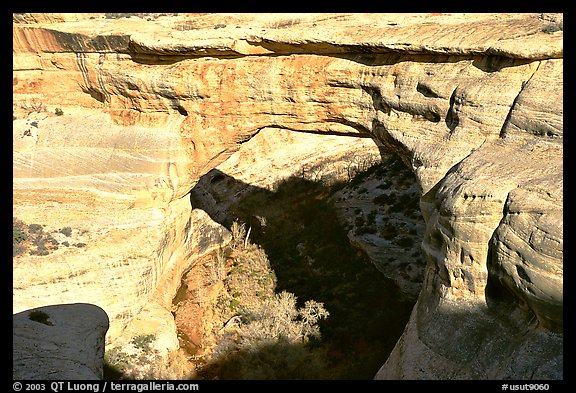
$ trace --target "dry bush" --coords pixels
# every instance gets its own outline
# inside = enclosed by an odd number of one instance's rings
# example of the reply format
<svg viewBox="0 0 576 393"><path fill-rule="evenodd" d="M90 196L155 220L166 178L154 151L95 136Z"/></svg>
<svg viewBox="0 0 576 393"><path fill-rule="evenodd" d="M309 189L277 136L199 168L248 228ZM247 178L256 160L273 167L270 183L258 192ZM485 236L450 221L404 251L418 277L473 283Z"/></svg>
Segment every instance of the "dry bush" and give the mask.
<svg viewBox="0 0 576 393"><path fill-rule="evenodd" d="M306 301L303 307L297 308L295 294L283 291L264 302L253 304L249 311L245 312L238 327L224 332L219 339L219 343L213 353L212 362L220 365L220 377L239 379L308 379L317 377L324 364L323 352L307 347L311 339L320 339L319 321L329 316L322 303Z"/></svg>
<svg viewBox="0 0 576 393"><path fill-rule="evenodd" d="M309 299L301 309L296 308L296 295L283 291L256 308L245 316L246 323L241 327L240 338L238 342L240 348L250 347L269 340L276 341L282 339L292 343L306 343L312 338L320 338L320 331L317 324L320 320L328 317L329 313L324 308L323 304Z"/></svg>
<svg viewBox="0 0 576 393"><path fill-rule="evenodd" d="M133 380L175 380L187 378L191 372L192 366L183 350L179 349L162 353L153 348L152 344L156 339L154 335L143 335L132 338L132 341L123 347L114 347L107 350L105 354L105 361L108 374L113 374L114 379Z"/></svg>
<svg viewBox="0 0 576 393"><path fill-rule="evenodd" d="M307 345L314 339L320 339L319 321L329 316L323 304L312 300L307 301L298 309L296 295L285 291L276 295L276 277L265 252L260 246L249 242L244 224L234 222L232 227L234 248L229 251L229 269L224 280L224 289L218 299L215 309L215 314L219 315L220 323L214 324L222 327L213 332L215 344L206 354L203 360L207 365L206 371L214 367L220 371L208 371L212 375L216 374L221 379L305 379L317 377L324 363L324 357L320 351L313 350ZM226 263L225 251L221 251L215 255L213 263Z"/></svg>
<svg viewBox="0 0 576 393"><path fill-rule="evenodd" d="M237 221L233 221L231 229L232 235L232 241L231 245L233 249L235 249L239 247L245 242L246 236L246 231L245 224L241 224Z"/></svg>

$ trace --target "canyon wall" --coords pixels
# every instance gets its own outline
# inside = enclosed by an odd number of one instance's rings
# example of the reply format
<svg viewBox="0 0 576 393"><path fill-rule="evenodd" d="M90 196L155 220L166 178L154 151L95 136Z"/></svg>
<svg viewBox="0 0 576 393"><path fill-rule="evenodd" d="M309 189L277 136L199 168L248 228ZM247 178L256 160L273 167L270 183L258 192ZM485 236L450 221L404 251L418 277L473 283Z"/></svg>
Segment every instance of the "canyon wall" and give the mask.
<svg viewBox="0 0 576 393"><path fill-rule="evenodd" d="M117 341L126 333L164 332L158 348L177 347L170 305L183 273L193 260L229 239L227 231L190 204L189 193L201 176L227 159L246 142L267 127L308 133L370 137L398 154L417 176L426 228L422 248L426 263L423 286L405 333L376 377L384 379L418 379L563 378L563 299L563 16L558 14L131 14L15 14L13 26L13 214L27 223L43 224L45 231L72 227L72 236L86 247L62 247L47 256L25 255L14 258L13 312L49 305L82 301L100 306L111 318L107 342Z"/></svg>

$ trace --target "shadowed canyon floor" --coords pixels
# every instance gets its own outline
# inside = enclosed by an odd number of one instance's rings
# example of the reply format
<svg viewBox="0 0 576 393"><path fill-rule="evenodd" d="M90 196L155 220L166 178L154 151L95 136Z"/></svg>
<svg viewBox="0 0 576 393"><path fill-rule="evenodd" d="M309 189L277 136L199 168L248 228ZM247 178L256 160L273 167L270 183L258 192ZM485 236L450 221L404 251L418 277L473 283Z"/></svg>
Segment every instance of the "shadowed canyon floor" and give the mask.
<svg viewBox="0 0 576 393"><path fill-rule="evenodd" d="M320 323L321 338L311 343L322 366L314 373L282 375L291 379L309 378L314 379L372 379L382 360L386 359L403 331L415 301L415 297L404 294L393 281L380 272L362 250L352 246L347 236L347 229L354 233L370 233L378 238L377 230L365 229L375 223L363 225L361 213L356 211L357 225L343 226L339 221L332 197L338 189L342 190L346 184L327 185L298 177L292 177L277 183L275 191L253 188L230 207L228 224L234 221L245 223L250 241L262 248L269 260L270 270L276 279L275 293L286 291L294 294L300 307L308 300L320 301L331 315ZM419 259L411 249L420 243L417 232L399 229L397 242L405 242L403 263L408 264ZM215 363L226 371L215 374L220 378L241 378L242 356L230 353L230 359L219 360ZM237 191L248 186L213 170L207 176L219 190ZM389 204L403 201L401 214L410 214L418 209L417 198L410 203L399 197ZM365 179L369 174L363 173L347 185L363 189L362 175ZM220 320L219 326L240 314L228 311ZM208 377L215 371L208 364L206 369L198 371L200 376ZM286 369L286 364L268 364L267 366L278 370ZM272 345L262 350L269 353L278 345L276 350L283 351L280 344ZM406 171L396 176L407 180L414 176ZM175 320L186 320L177 314ZM296 362L291 367L304 367ZM294 359L287 358L284 362L291 363ZM237 307L243 307L239 298ZM418 220L417 216L406 221ZM195 273L190 280L196 281ZM380 166L374 165L372 172ZM179 308L177 313L186 310ZM375 219L375 212L370 216Z"/></svg>

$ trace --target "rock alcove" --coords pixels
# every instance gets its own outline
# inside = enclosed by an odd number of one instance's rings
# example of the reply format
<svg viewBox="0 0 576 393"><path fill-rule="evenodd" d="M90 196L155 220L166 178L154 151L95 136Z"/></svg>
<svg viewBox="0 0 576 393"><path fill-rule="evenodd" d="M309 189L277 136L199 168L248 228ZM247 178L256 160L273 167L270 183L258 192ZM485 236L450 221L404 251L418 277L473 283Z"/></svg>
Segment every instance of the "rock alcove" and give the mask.
<svg viewBox="0 0 576 393"><path fill-rule="evenodd" d="M388 356L403 330L422 284L424 264L419 248L425 224L419 212L419 191L415 177L394 153L365 138L306 134L281 129L265 128L225 162L202 177L192 190L190 198L193 208L204 210L216 221L242 237L197 263L183 277L183 284L174 301L174 312L181 345L186 348L195 367L195 378L237 378L262 377L276 379L371 379ZM330 315L319 323L320 337L311 341L294 338L291 344L301 349L294 354L281 346L275 331L261 340L272 343L259 354L257 349L262 343L257 341L245 356L238 355L237 343L226 351L222 350L223 341L242 341L243 324L251 323L250 310L283 292L296 296L296 307L302 307L307 300L321 302ZM302 369L312 356L317 367ZM268 326L278 322L279 316L268 316ZM272 353L264 364L254 360ZM258 255L264 260L257 264Z"/></svg>

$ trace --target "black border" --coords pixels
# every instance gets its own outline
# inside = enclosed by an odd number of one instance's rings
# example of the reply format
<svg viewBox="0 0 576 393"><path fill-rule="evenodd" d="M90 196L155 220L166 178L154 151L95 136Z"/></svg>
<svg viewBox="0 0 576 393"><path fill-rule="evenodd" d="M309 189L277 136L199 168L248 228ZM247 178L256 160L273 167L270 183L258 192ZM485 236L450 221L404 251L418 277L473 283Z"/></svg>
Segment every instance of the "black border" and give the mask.
<svg viewBox="0 0 576 393"><path fill-rule="evenodd" d="M473 4L462 2L427 2L423 7L421 3L394 4L383 2L350 2L344 3L333 2L329 4L308 1L303 4L291 2L282 2L252 3L238 2L225 4L205 1L207 2L191 2L187 5L181 2L148 4L144 3L96 2L80 2L64 3L44 2L40 4L32 4L25 2L10 4L13 13L20 12L173 12L221 12L225 13L244 12L256 13L269 12L374 12L378 13L417 12L557 12L563 13L568 27L563 36L571 43L572 19L566 3L506 2ZM570 334L572 322L569 317L564 320L567 335L564 339L565 352L564 361L564 380L558 381L443 380L363 381L340 380L336 381L203 381L153 381L159 383L178 385L185 384L198 384L198 391L210 391L222 389L243 389L269 391L273 389L346 389L364 391L398 391L402 389L442 389L454 387L474 389L481 389L486 392L503 391L502 384L522 386L533 384L548 384L550 392L563 391L572 384L574 377L571 372L569 350L573 340ZM50 384L55 381L42 380L34 381L14 381L11 374L5 366L3 380L8 381L13 392L15 382L20 382L24 385L33 383L44 387L43 391L50 391ZM568 149L564 155L564 165L566 170L571 166L574 155L572 150L575 145L571 143L572 135L570 131L562 136ZM110 382L125 385L133 385L147 381L85 381L79 380L75 383L98 384L101 393L104 385L108 383L106 391L111 392ZM569 279L564 287L564 304L567 311L572 309L572 288ZM572 278L571 268L571 248L564 248L564 259L569 261L564 267L564 277ZM564 205L564 214L569 224L576 218L572 202ZM12 303L12 274L2 274L8 281L4 287L8 294L6 303ZM565 82L570 82L572 50L563 55L568 65L564 74ZM12 16L6 12L5 28L11 30ZM3 316L6 325L11 324L12 317L6 310ZM564 94L564 101L565 110L570 108L569 100L570 94ZM6 83L9 83L10 72L6 72ZM135 391L126 386L123 391ZM569 121L564 128L571 130ZM564 197L571 196L566 189ZM571 88L564 88L566 92L571 93ZM5 166L12 168L12 161ZM13 190L12 183L9 189L11 195ZM572 120L569 115L563 121ZM525 388L521 390L541 390ZM573 47L568 43L567 48ZM69 391L66 387L63 391Z"/></svg>

